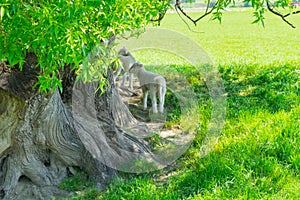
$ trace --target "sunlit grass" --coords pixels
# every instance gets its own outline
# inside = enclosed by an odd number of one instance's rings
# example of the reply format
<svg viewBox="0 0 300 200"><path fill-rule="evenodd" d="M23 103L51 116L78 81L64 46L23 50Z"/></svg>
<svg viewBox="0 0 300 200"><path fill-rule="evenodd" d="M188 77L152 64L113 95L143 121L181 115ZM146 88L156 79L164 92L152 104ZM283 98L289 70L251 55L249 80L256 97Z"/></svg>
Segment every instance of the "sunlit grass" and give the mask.
<svg viewBox="0 0 300 200"><path fill-rule="evenodd" d="M216 21L211 21L209 16L195 26L191 23L188 23L194 32L189 31L183 21L174 14L169 14L162 22L162 28L166 28L180 32L198 42L203 49L208 53L215 62L215 64L228 65L235 64L244 65L263 65L276 64L274 65L298 62L300 54L300 47L296 44L299 42L300 26L299 16L294 16L288 19L298 28L294 29L291 28L279 18L266 12L265 28L260 24L250 24L253 21L252 10L248 10L241 12L224 12L222 24L220 24ZM194 17L199 16L199 13L190 13Z"/></svg>

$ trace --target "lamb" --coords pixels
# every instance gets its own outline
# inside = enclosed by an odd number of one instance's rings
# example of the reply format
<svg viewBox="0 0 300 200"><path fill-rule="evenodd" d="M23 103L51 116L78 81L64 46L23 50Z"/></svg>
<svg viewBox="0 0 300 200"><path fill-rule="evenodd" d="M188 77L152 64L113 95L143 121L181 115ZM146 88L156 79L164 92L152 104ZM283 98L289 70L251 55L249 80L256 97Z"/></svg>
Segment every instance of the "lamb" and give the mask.
<svg viewBox="0 0 300 200"><path fill-rule="evenodd" d="M140 87L142 88L143 94L143 109L146 110L147 108L147 102L148 92L150 89L150 94L151 98L152 106L153 113L157 113L157 102L156 95L158 92L159 102L159 112L162 113L164 112L164 105L166 90L166 82L164 77L158 74L153 73L145 70L143 64L137 62L133 64L131 68L129 70L130 73L132 73L136 74L140 83Z"/></svg>
<svg viewBox="0 0 300 200"><path fill-rule="evenodd" d="M132 91L133 89L133 81L132 83L133 74L128 72L129 70L131 66L135 63L136 63L135 59L129 51L124 47L120 49L118 53L119 55L118 57L121 61L122 65L123 66L119 68L116 74L115 80L120 73L123 67L124 73L122 82L122 86L125 86L125 84L127 77L127 73L128 73L129 79L129 87Z"/></svg>

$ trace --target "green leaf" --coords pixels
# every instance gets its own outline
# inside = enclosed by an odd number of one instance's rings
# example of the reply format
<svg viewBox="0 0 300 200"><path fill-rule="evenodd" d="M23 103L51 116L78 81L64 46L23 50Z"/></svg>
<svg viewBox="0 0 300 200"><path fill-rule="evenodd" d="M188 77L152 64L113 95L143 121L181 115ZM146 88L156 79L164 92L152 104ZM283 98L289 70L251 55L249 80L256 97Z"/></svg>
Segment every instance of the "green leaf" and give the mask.
<svg viewBox="0 0 300 200"><path fill-rule="evenodd" d="M6 7L2 6L0 8L0 23L2 21L3 17L5 14L5 8Z"/></svg>
<svg viewBox="0 0 300 200"><path fill-rule="evenodd" d="M151 1L145 0L125 0L103 1L92 1L88 0L76 1L63 0L57 1L22 1L5 0L8 4L0 3L0 13L1 27L4 31L0 33L1 37L1 44L0 49L1 55L1 59L7 59L11 66L18 64L21 70L24 62L26 52L34 52L37 57L38 65L42 71L38 75L38 82L35 86L39 86L39 90L45 92L56 87L62 89L61 82L57 77L60 77L60 71L67 65L71 66L78 73L78 77L86 81L101 80L105 83L105 75L112 59L107 51L101 51L101 56L106 58L101 59L92 65L83 66L86 57L96 45L100 42L100 38L108 38L113 34L117 35L129 31L135 32L135 30L145 27L150 21L151 17L157 16L160 11L165 9L167 5L164 1L156 0ZM7 15L10 19L3 17ZM101 66L97 69L96 65ZM105 86L100 84L102 88Z"/></svg>

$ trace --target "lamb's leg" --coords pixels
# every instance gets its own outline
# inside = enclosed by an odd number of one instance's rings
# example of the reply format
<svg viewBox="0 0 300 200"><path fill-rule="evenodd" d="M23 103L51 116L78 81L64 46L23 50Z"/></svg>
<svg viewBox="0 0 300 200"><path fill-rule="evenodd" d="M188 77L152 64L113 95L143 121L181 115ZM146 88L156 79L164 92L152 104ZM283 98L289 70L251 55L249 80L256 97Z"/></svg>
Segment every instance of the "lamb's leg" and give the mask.
<svg viewBox="0 0 300 200"><path fill-rule="evenodd" d="M150 86L150 93L151 97L152 107L153 113L157 113L157 105L156 92L155 88L152 86Z"/></svg>
<svg viewBox="0 0 300 200"><path fill-rule="evenodd" d="M124 72L122 83L122 87L123 85L124 87L127 80L127 72Z"/></svg>
<svg viewBox="0 0 300 200"><path fill-rule="evenodd" d="M164 85L163 88L163 96L162 94L163 98L162 103L164 109L165 98L166 94L166 85Z"/></svg>
<svg viewBox="0 0 300 200"><path fill-rule="evenodd" d="M147 108L147 104L148 90L143 89L143 109L146 110Z"/></svg>
<svg viewBox="0 0 300 200"><path fill-rule="evenodd" d="M119 66L118 71L117 70L116 74L114 78L114 82L116 83L116 80L120 73L122 69L122 66Z"/></svg>
<svg viewBox="0 0 300 200"><path fill-rule="evenodd" d="M133 79L132 81L133 77L133 74L132 73L128 73L129 75L129 87L132 91L133 89Z"/></svg>
<svg viewBox="0 0 300 200"><path fill-rule="evenodd" d="M165 94L165 90L164 86L159 86L159 112L162 113L164 112L164 106Z"/></svg>

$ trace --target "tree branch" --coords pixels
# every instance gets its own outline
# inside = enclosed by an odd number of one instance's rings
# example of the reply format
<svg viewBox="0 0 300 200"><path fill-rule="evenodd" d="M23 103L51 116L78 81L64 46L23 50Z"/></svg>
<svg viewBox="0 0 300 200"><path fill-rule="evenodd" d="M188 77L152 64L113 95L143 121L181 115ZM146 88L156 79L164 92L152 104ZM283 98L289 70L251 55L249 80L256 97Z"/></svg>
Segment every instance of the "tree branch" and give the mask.
<svg viewBox="0 0 300 200"><path fill-rule="evenodd" d="M199 17L200 18L195 19L195 20L188 15L183 9L180 5L180 0L176 0L175 8L177 11L177 7L181 13L191 21L193 22L196 27L198 21L210 14L211 14L211 13L215 8L215 7L218 3L218 2L217 0L213 7L209 10L208 10L210 2L210 0L208 0L206 9L204 14Z"/></svg>
<svg viewBox="0 0 300 200"><path fill-rule="evenodd" d="M165 10L164 11L159 13L158 18L159 19L152 19L149 21L153 22L157 22L159 26L161 21L163 18L164 18L167 12L167 9Z"/></svg>
<svg viewBox="0 0 300 200"><path fill-rule="evenodd" d="M202 33L204 32L200 32L192 30L189 25L183 18L180 14L178 10L176 5L175 4L175 9L178 15L187 26L190 31L193 32L198 33Z"/></svg>
<svg viewBox="0 0 300 200"><path fill-rule="evenodd" d="M267 2L267 7L269 11L278 16L282 18L281 19L293 28L296 28L294 25L287 20L285 18L290 15L290 13L285 15L283 15L280 13L274 10L273 9L270 4L269 1L265 1ZM300 11L297 11L298 14Z"/></svg>
<svg viewBox="0 0 300 200"><path fill-rule="evenodd" d="M206 9L205 13L207 13L209 8L210 0L208 0Z"/></svg>
<svg viewBox="0 0 300 200"><path fill-rule="evenodd" d="M210 0L208 0L205 12L199 17L197 19L193 19L190 15L187 14L181 6L181 2L180 0L176 0L175 7L176 10L179 16L179 14L178 10L189 20L196 26L198 21L199 21L208 15L210 15L216 7L219 2L218 0L210 10L209 8ZM289 13L284 15L274 10L271 5L269 1L270 0L267 0L267 9L272 13L275 15L279 16L283 21L293 28L296 28L293 24L285 18L293 14L299 14L300 12L300 10L292 12ZM182 17L181 17L183 21L187 24L183 19Z"/></svg>
<svg viewBox="0 0 300 200"><path fill-rule="evenodd" d="M181 13L191 21L193 22L195 26L197 25L195 21L196 20L194 20L184 11L180 5L180 0L176 0L175 8L176 10L179 9Z"/></svg>
<svg viewBox="0 0 300 200"><path fill-rule="evenodd" d="M218 1L216 1L216 2L212 8L208 11L209 6L210 2L211 1L208 1L206 10L204 14L194 21L197 22L203 18L211 13L215 8L215 7L218 3Z"/></svg>
<svg viewBox="0 0 300 200"><path fill-rule="evenodd" d="M160 23L166 14L166 13L168 9L167 7L163 12L159 12L159 16L158 19L152 19L149 21L154 22L158 22L158 25L160 25Z"/></svg>
<svg viewBox="0 0 300 200"><path fill-rule="evenodd" d="M283 16L285 18L291 15L292 14L299 14L300 12L300 10L296 11L295 11L291 13L289 13Z"/></svg>

